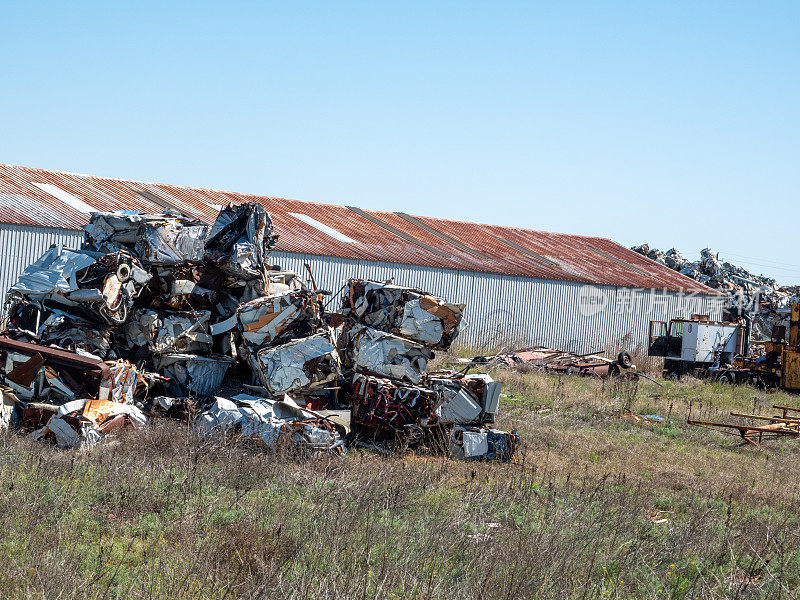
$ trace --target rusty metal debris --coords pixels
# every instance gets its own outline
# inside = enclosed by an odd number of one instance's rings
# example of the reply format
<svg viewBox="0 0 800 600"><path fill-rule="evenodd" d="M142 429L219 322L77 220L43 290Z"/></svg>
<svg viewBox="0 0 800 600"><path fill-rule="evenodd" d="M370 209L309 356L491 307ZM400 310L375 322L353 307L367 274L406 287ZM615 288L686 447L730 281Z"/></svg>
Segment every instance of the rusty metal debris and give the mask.
<svg viewBox="0 0 800 600"><path fill-rule="evenodd" d="M3 428L15 427L30 434L36 439L51 438L60 446L81 447L94 445L106 435L124 426L139 427L148 421L142 411L132 403L137 389L144 381L134 366L123 360L105 362L100 359L0 336L0 347L5 353L3 396Z"/></svg>
<svg viewBox="0 0 800 600"><path fill-rule="evenodd" d="M523 349L512 352L503 352L490 356L479 356L461 361L465 364L488 365L514 368L521 367L567 375L577 375L601 377L617 376L624 372L635 373L637 368L633 363L630 355L626 352L619 353L615 361L604 356L604 352L596 352L585 354L578 354L546 347L537 346Z"/></svg>
<svg viewBox="0 0 800 600"><path fill-rule="evenodd" d="M800 421L787 421L759 415L733 415L737 416L745 416L751 419L771 421L767 424L760 425L712 422L688 419L688 424L696 426L718 430L724 433L730 433L733 429L744 441L759 447L765 435L769 437L779 437L783 436L800 437Z"/></svg>
<svg viewBox="0 0 800 600"><path fill-rule="evenodd" d="M6 297L7 332L0 339L0 425L64 447L89 447L123 428L140 428L152 417L189 420L200 437L212 443L233 439L272 449L287 447L303 451L341 453L353 443L390 450L412 447L447 452L460 459L514 460L519 442L517 435L492 429L498 409L500 386L487 375L450 371L426 373L435 351L449 348L458 334L466 307L411 287L358 279L347 281L341 313L327 313L323 299L330 293L318 290L309 267L309 285L298 274L271 267L267 261L277 238L269 214L257 203L223 207L212 226L173 212L155 215L124 212L91 214L83 249L71 250L55 245L23 272Z"/></svg>
<svg viewBox="0 0 800 600"><path fill-rule="evenodd" d="M782 414L772 416L744 413L732 411L730 415L749 422L741 423L726 423L691 419L691 414L686 422L691 425L715 430L732 435L739 435L747 443L760 447L765 437L770 438L789 437L800 438L800 408L774 404L772 408L779 410Z"/></svg>

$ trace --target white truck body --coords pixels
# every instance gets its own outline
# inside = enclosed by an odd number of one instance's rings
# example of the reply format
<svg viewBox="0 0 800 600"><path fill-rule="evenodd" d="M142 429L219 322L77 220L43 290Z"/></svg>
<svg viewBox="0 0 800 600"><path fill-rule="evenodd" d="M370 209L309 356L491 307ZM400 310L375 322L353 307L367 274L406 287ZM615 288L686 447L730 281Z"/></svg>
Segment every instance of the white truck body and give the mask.
<svg viewBox="0 0 800 600"><path fill-rule="evenodd" d="M731 357L735 353L737 348L739 327L735 325L694 322L688 322L684 324L681 353L681 360L689 362L710 363L715 362L715 352L730 353Z"/></svg>

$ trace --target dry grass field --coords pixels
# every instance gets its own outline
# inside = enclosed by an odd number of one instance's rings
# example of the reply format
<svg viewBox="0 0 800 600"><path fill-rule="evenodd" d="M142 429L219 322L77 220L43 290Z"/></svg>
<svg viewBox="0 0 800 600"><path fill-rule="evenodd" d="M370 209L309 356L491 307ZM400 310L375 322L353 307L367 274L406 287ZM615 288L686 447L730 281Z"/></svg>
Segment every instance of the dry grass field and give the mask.
<svg viewBox="0 0 800 600"><path fill-rule="evenodd" d="M200 445L183 425L166 421L87 451L61 451L12 435L0 436L0 598L338 598L587 599L624 598L795 598L800 590L800 441L767 441L761 449L741 445L740 439L685 425L686 416L729 419L730 410L769 413L772 403L800 403L793 397L694 381L663 384L559 377L532 372L495 371L505 391L498 427L517 430L523 443L517 464L457 463L443 457L408 454L387 457L353 448L345 457L302 458L264 453L234 445ZM660 415L664 421L638 420L635 415Z"/></svg>

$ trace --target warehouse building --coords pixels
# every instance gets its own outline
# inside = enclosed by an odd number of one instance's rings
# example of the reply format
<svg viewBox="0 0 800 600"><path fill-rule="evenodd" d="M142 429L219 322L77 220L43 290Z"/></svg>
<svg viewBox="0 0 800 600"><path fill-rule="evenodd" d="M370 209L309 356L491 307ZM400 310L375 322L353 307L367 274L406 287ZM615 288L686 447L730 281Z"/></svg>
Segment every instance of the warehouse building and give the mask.
<svg viewBox="0 0 800 600"><path fill-rule="evenodd" d="M75 249L83 240L82 228L92 211L130 210L151 213L170 209L212 223L218 210L229 203L258 202L270 212L279 240L271 260L282 267L306 274L308 265L318 288L340 293L343 282L354 276L418 287L468 306L460 343L477 348L519 347L541 345L579 352L645 348L649 321L703 314L720 320L725 298L718 292L607 239L537 231L333 205L214 190L115 179L0 164L0 242L4 251L0 265L0 293L3 297L20 272L55 242Z"/></svg>

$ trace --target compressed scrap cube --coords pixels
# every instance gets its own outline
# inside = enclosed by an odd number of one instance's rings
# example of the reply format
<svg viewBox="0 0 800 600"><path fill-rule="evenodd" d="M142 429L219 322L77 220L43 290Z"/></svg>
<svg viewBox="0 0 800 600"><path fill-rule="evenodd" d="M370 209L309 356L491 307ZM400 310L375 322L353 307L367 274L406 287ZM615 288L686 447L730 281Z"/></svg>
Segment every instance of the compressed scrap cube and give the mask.
<svg viewBox="0 0 800 600"><path fill-rule="evenodd" d="M172 390L175 396L183 396L192 393L202 396L212 395L220 389L227 371L235 362L231 357L217 355L201 356L183 353L161 355L156 362L156 368L158 372L173 380Z"/></svg>
<svg viewBox="0 0 800 600"><path fill-rule="evenodd" d="M498 409L501 384L495 381L487 374L476 374L463 376L453 373L443 374L426 377L425 383L440 394L440 400L435 409L435 413L441 423L458 424L471 424L493 422Z"/></svg>
<svg viewBox="0 0 800 600"><path fill-rule="evenodd" d="M427 365L433 354L431 350L417 343L379 330L364 326L356 326L343 333L345 347L350 354L348 360L356 371L368 373L399 380L414 384L419 382Z"/></svg>
<svg viewBox="0 0 800 600"><path fill-rule="evenodd" d="M429 425L436 422L434 409L439 397L436 392L424 387L405 385L386 379L360 374L354 374L351 387L352 393L353 417L355 422L368 429L377 429L387 432L407 432L410 428Z"/></svg>
<svg viewBox="0 0 800 600"><path fill-rule="evenodd" d="M237 205L229 205L221 210L205 241L205 257L225 271L234 275L248 278L259 277L265 269L267 255L276 242L278 236L273 233L272 219L260 204L244 203Z"/></svg>
<svg viewBox="0 0 800 600"><path fill-rule="evenodd" d="M245 342L251 346L257 348L287 340L310 336L322 326L319 303L316 294L308 290L296 290L259 298L241 305L237 311L238 324ZM223 331L222 327L215 327L215 331Z"/></svg>
<svg viewBox="0 0 800 600"><path fill-rule="evenodd" d="M327 334L318 334L289 342L279 346L264 348L251 357L251 366L266 389L272 394L276 396L288 393L307 393L324 386L338 377L341 372L339 357Z"/></svg>
<svg viewBox="0 0 800 600"><path fill-rule="evenodd" d="M146 347L152 354L177 353L207 353L211 351L213 339L210 333L210 311L170 312L136 309L124 327L124 334L131 348Z"/></svg>
<svg viewBox="0 0 800 600"><path fill-rule="evenodd" d="M125 250L143 261L159 264L177 264L189 261L202 261L204 256L204 242L208 232L208 226L197 220L171 213L157 215L126 211L119 211L108 213L92 213L89 223L83 227L87 235L87 249L108 253Z"/></svg>
<svg viewBox="0 0 800 600"><path fill-rule="evenodd" d="M447 349L458 334L465 305L449 303L442 299L425 293L417 289L358 279L351 279L348 283L348 288L344 298L343 311L344 316L376 329L409 338L429 347Z"/></svg>

